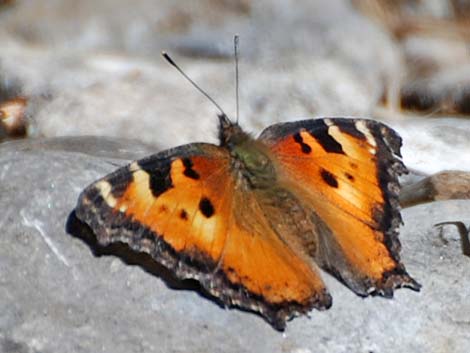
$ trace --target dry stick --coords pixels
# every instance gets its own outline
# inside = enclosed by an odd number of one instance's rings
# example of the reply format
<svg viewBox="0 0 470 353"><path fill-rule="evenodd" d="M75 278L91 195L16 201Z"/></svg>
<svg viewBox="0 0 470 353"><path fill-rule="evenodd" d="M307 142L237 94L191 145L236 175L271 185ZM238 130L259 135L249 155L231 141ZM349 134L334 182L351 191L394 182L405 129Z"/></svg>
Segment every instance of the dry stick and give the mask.
<svg viewBox="0 0 470 353"><path fill-rule="evenodd" d="M470 173L459 171L444 171L425 178L413 184L403 187L400 194L400 203L403 208L434 201L450 200L455 199L470 199ZM452 222L444 222L436 224L435 226L454 225L456 226L460 235L463 254L470 257L470 226L468 230L463 222L456 221Z"/></svg>
<svg viewBox="0 0 470 353"><path fill-rule="evenodd" d="M458 199L470 199L470 172L454 171L444 171L425 178L413 184L409 185L403 187L400 194L400 203L403 208L434 201Z"/></svg>

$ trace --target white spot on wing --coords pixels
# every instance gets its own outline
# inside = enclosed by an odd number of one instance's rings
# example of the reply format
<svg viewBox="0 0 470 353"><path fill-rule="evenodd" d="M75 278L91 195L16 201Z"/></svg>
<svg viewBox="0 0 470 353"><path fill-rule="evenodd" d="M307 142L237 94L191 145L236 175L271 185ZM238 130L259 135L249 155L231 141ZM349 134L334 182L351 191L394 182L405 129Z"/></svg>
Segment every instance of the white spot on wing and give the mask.
<svg viewBox="0 0 470 353"><path fill-rule="evenodd" d="M117 201L114 197L111 192L112 188L111 184L108 182L103 180L96 183L95 186L99 191L101 195L109 207L113 208L117 205Z"/></svg>
<svg viewBox="0 0 470 353"><path fill-rule="evenodd" d="M325 118L324 121L325 124L330 127L334 125L333 121L331 119Z"/></svg>
<svg viewBox="0 0 470 353"><path fill-rule="evenodd" d="M376 147L376 142L374 137L366 125L365 121L361 120L359 120L355 122L355 126L357 129L359 131L364 134L367 140L370 145Z"/></svg>
<svg viewBox="0 0 470 353"><path fill-rule="evenodd" d="M139 170L141 170L141 168L137 162L135 161L133 162L129 165L129 170L131 173L135 172Z"/></svg>

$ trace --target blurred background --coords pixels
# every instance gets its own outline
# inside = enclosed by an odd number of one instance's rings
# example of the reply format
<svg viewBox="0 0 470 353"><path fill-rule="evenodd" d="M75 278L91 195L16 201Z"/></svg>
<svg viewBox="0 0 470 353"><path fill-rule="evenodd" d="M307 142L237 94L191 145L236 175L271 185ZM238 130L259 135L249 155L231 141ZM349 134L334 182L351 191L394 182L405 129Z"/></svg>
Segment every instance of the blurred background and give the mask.
<svg viewBox="0 0 470 353"><path fill-rule="evenodd" d="M470 2L466 0L311 0L298 1L202 0L195 1L147 0L82 0L2 0L0 4L0 139L87 135L130 138L154 145L158 149L195 141L216 142L216 109L161 58L160 51L167 50L178 64L217 101L231 117L235 117L235 89L233 47L233 34L240 34L240 122L247 130L257 133L271 123L315 116L362 116L386 121L405 137L405 161L413 168L429 173L444 169L470 168L469 122L470 110ZM453 159L448 156L457 149L463 155Z"/></svg>
<svg viewBox="0 0 470 353"><path fill-rule="evenodd" d="M463 239L469 236L470 156L470 0L461 0L128 0L0 0L0 263L0 352L271 352L296 353L369 352L468 353L470 305L469 262ZM255 135L272 123L321 116L368 117L386 122L403 136L403 157L414 178L400 192L411 200L428 204L403 209L404 226L400 230L402 260L410 274L424 286L420 293L399 289L394 300L360 298L330 276L322 276L334 298L333 308L291 321L285 334L280 334L258 317L238 310L224 310L192 291L168 289L158 271L143 271L138 261L126 261L114 256L101 256L70 233L70 215L83 188L131 159L141 158L162 149L194 141L217 142L217 109L160 56L163 49L234 118L236 110L233 35L240 34L240 124Z"/></svg>

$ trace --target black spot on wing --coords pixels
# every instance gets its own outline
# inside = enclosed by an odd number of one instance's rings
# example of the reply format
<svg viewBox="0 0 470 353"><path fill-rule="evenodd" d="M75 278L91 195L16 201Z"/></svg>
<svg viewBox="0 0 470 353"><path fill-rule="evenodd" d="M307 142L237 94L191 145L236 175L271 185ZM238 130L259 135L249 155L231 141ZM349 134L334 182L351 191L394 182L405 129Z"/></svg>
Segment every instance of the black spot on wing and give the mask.
<svg viewBox="0 0 470 353"><path fill-rule="evenodd" d="M187 177L192 179L197 180L201 177L200 176L193 168L192 170L193 164L193 163L191 159L189 158L182 158L182 162L184 167L185 167L183 174Z"/></svg>
<svg viewBox="0 0 470 353"><path fill-rule="evenodd" d="M314 130L309 131L310 135L322 146L325 151L330 153L345 154L340 143L335 140L332 136L328 134L328 127L324 121L319 121L316 123L323 126Z"/></svg>
<svg viewBox="0 0 470 353"><path fill-rule="evenodd" d="M186 220L188 219L188 215L186 211L183 209L181 210L179 215L182 220Z"/></svg>
<svg viewBox="0 0 470 353"><path fill-rule="evenodd" d="M354 176L349 173L345 172L347 173L344 173L345 176L348 180L353 181L355 180Z"/></svg>
<svg viewBox="0 0 470 353"><path fill-rule="evenodd" d="M205 197L202 197L199 203L199 209L203 215L207 218L209 218L215 213L213 205L209 199Z"/></svg>
<svg viewBox="0 0 470 353"><path fill-rule="evenodd" d="M338 182L336 178L333 174L328 171L324 169L322 169L320 173L322 178L326 183L332 187L337 188L338 186Z"/></svg>
<svg viewBox="0 0 470 353"><path fill-rule="evenodd" d="M174 187L171 178L171 159L145 159L137 162L141 169L148 173L150 178L149 185L153 195L157 198L159 196L169 189Z"/></svg>
<svg viewBox="0 0 470 353"><path fill-rule="evenodd" d="M303 153L307 154L311 153L312 150L310 146L302 141L304 140L300 134L301 133L297 133L293 135L294 141L299 144Z"/></svg>

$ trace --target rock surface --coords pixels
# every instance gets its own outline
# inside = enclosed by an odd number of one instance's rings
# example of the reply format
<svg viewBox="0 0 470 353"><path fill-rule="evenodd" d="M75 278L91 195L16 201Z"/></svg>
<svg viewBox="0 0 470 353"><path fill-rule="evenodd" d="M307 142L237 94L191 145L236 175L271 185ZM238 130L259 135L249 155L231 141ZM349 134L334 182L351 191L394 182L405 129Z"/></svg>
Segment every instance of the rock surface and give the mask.
<svg viewBox="0 0 470 353"><path fill-rule="evenodd" d="M79 352L83 351L124 352L211 352L394 352L398 351L421 352L468 352L470 313L468 275L470 259L462 255L457 233L452 227L444 228L442 236L432 224L449 220L470 221L467 210L470 205L468 201L441 202L407 209L403 212L405 224L401 231L403 260L409 271L423 286L421 293L403 289L397 291L394 299L372 298L362 299L327 274L322 274L334 300L333 308L324 312L313 311L310 318L303 317L292 320L283 334L274 330L258 316L237 310L226 310L192 290L178 290L187 286L172 282L162 270L146 265L144 261L113 251L111 255L96 256L89 245L66 231L69 216L83 187L127 161L110 158L118 146L124 156L136 158L152 152L144 147L132 153L136 145L117 142L113 145L101 144L101 157L90 157L87 146L77 151L59 151L60 142L69 150L67 139L37 142L33 140L7 143L0 147L1 225L0 250L0 351L5 353L22 352Z"/></svg>
<svg viewBox="0 0 470 353"><path fill-rule="evenodd" d="M158 56L162 48L174 53L182 67L221 104L231 117L235 111L231 40L234 33L241 34L241 81L240 100L242 125L255 133L275 122L317 115L371 115L385 78L398 72L400 61L396 46L382 30L354 11L348 1L201 1L178 7L171 1L80 1L15 1L13 6L0 7L0 94L17 91L28 97L32 139L0 144L0 352L251 352L313 353L318 352L468 352L470 341L470 285L468 278L470 259L462 255L457 232L452 226L443 227L442 233L433 225L443 221L463 221L469 226L468 201L439 202L406 209L401 234L403 261L410 273L423 285L421 293L398 289L394 299L359 298L332 277L322 274L335 302L330 310L291 320L284 334L275 331L257 315L235 310L225 310L193 289L194 283L177 283L161 268L123 249L99 249L79 238L70 215L84 186L129 161L181 143L216 140L215 109ZM430 173L446 169L470 169L470 123L463 119L425 119L398 117L392 112L387 121L404 136L404 162L411 168ZM108 136L95 138L84 135Z"/></svg>

